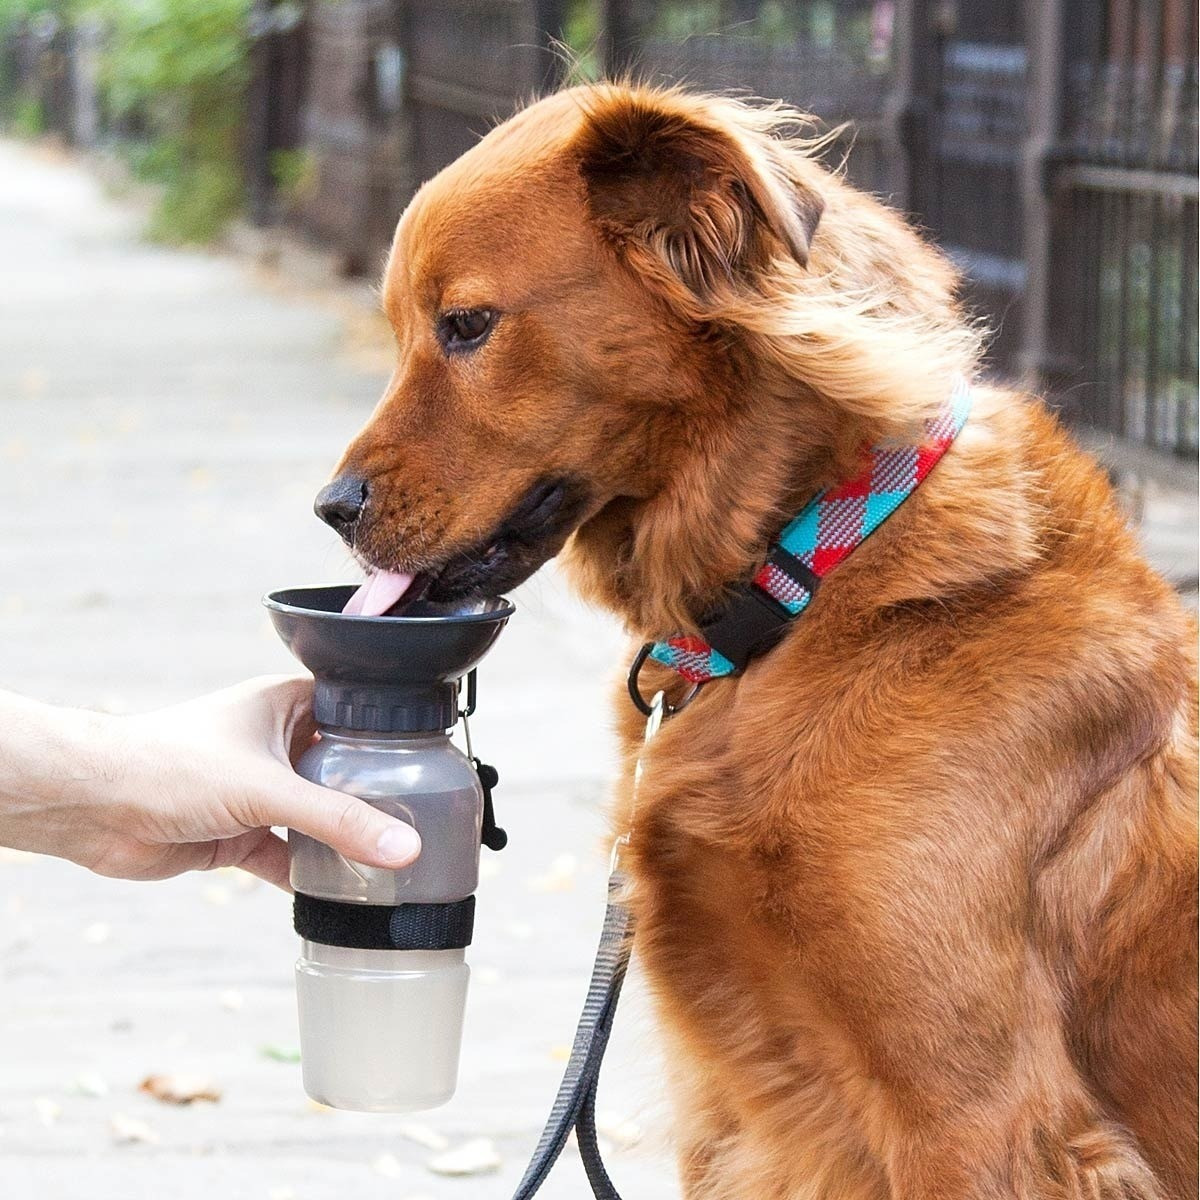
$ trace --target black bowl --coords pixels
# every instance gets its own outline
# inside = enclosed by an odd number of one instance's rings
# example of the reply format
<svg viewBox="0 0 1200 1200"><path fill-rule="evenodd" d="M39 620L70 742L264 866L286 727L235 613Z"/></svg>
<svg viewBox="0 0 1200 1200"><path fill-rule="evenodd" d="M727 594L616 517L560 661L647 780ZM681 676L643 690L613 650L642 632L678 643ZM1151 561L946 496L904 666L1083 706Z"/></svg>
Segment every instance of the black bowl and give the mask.
<svg viewBox="0 0 1200 1200"><path fill-rule="evenodd" d="M497 598L451 605L419 601L399 617L371 617L344 615L341 610L356 588L351 585L283 589L270 593L262 600L278 633L293 655L320 680L360 684L418 685L459 680L485 657L515 609L507 599Z"/></svg>

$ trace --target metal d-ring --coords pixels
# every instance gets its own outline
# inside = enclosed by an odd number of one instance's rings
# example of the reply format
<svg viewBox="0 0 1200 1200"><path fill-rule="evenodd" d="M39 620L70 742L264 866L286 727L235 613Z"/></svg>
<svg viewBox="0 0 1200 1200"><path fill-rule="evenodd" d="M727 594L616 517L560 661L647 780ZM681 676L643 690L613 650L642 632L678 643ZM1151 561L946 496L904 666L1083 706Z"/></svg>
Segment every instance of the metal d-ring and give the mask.
<svg viewBox="0 0 1200 1200"><path fill-rule="evenodd" d="M640 691L639 682L640 671L652 651L654 643L647 642L639 650L631 666L627 681L629 694L635 706L641 714L649 718L654 713L653 702L647 702ZM672 705L664 703L662 711L664 717L674 715L683 710L696 696L704 685L704 681L694 683L690 689L677 704Z"/></svg>

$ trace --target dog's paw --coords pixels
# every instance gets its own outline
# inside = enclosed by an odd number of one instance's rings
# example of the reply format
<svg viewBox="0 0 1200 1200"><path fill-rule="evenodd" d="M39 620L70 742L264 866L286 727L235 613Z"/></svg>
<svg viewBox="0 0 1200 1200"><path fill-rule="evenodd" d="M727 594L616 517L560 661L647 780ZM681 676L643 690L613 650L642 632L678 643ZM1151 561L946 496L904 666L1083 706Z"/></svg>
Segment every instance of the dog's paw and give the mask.
<svg viewBox="0 0 1200 1200"><path fill-rule="evenodd" d="M1036 1138L1036 1156L1030 1186L1018 1195L1028 1195L1029 1200L1164 1200L1164 1194L1151 1171L1126 1134L1114 1126L1099 1125L1066 1138L1058 1131L1041 1130Z"/></svg>

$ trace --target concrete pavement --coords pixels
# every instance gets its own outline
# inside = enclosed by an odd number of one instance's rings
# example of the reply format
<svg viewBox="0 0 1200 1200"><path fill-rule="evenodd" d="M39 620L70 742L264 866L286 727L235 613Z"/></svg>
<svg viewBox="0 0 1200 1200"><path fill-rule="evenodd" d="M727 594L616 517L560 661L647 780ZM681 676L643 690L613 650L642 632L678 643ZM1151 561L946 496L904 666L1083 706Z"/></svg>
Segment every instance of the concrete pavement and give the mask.
<svg viewBox="0 0 1200 1200"><path fill-rule="evenodd" d="M300 1090L291 971L296 949L287 897L231 871L142 885L104 880L57 860L0 853L0 1193L8 1200L139 1198L271 1200L485 1200L510 1196L553 1096L584 991L603 906L606 851L601 810L613 764L606 703L621 639L610 621L576 603L547 571L518 593L519 612L482 672L476 746L503 774L496 805L512 841L500 856L486 851L459 1095L446 1109L411 1119L316 1111ZM0 563L0 685L40 698L122 711L163 704L257 673L292 669L258 605L260 593L277 586L355 579L346 554L310 514L311 500L345 442L367 416L386 376L386 335L342 292L309 290L219 255L162 250L139 241L137 214L106 199L88 172L47 152L0 143ZM666 1200L677 1193L659 1129L663 1089L636 977L601 1090L614 1174L631 1196ZM201 1072L223 1091L219 1102L167 1107L136 1090L147 1074ZM429 1169L442 1151L487 1138L502 1162L498 1172L450 1178ZM571 1150L544 1193L551 1200L584 1195L580 1165Z"/></svg>

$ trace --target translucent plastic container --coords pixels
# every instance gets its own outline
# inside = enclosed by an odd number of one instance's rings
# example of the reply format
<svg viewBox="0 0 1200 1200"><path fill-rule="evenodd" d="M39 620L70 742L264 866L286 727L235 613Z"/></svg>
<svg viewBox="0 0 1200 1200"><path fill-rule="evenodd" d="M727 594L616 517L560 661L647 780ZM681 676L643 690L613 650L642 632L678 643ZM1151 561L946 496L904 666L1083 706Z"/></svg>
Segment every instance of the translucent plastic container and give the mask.
<svg viewBox="0 0 1200 1200"><path fill-rule="evenodd" d="M304 1087L309 1096L333 1107L380 1112L408 1112L434 1107L450 1100L455 1088L469 971L463 949L441 951L358 949L303 940L296 975ZM349 861L319 841L291 831L291 881L294 891L328 900L381 905L452 902L472 895L477 887L483 793L469 760L443 735L351 735L328 730L298 763L298 772L310 780L351 793L415 826L422 837L422 855L402 871L380 870Z"/></svg>
<svg viewBox="0 0 1200 1200"><path fill-rule="evenodd" d="M378 951L328 946L303 940L295 971L301 1038L303 1084L308 1096L336 1108L373 1112L412 1112L434 1108L452 1099L456 1085L469 972L463 950L431 951Z"/></svg>

